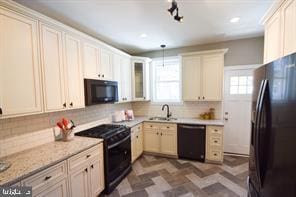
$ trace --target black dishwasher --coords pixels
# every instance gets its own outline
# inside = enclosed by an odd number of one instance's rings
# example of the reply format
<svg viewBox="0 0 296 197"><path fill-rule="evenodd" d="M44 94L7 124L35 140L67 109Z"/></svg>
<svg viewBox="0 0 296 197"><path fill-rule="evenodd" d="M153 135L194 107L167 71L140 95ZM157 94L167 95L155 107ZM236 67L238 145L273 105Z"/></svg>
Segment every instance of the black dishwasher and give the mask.
<svg viewBox="0 0 296 197"><path fill-rule="evenodd" d="M198 125L182 124L178 124L178 154L179 158L195 160L204 162L205 160L205 151L206 131L206 126L204 125Z"/></svg>

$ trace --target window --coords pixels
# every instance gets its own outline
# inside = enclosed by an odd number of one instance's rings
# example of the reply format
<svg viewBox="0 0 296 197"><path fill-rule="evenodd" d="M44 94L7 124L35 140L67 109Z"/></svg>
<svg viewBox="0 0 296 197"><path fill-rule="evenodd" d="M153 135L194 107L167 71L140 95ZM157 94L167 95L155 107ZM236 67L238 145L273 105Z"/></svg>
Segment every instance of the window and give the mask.
<svg viewBox="0 0 296 197"><path fill-rule="evenodd" d="M157 59L152 61L152 98L153 102L180 102L181 100L181 95L180 91L181 85L181 81L180 77L181 73L180 62L179 58L175 57L176 58L170 58L166 60L164 66L163 65L163 60Z"/></svg>
<svg viewBox="0 0 296 197"><path fill-rule="evenodd" d="M233 95L238 94L242 95L247 94L252 94L253 88L253 77L251 76L233 76L231 77L230 78L230 94Z"/></svg>

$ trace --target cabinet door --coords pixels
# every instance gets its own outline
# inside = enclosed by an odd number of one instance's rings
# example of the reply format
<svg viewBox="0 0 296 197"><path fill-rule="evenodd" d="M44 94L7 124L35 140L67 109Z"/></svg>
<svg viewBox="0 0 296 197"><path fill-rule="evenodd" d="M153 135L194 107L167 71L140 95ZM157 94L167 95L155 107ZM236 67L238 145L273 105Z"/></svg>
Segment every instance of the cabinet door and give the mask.
<svg viewBox="0 0 296 197"><path fill-rule="evenodd" d="M88 173L88 169L87 165L83 165L85 166L81 166L75 170L73 170L70 176L70 182L71 196L74 197L89 197L89 186Z"/></svg>
<svg viewBox="0 0 296 197"><path fill-rule="evenodd" d="M49 187L43 191L39 194L36 195L36 196L41 197L67 197L68 195L67 188L66 179L62 179L64 180L60 181L54 185ZM33 195L35 196L34 194Z"/></svg>
<svg viewBox="0 0 296 197"><path fill-rule="evenodd" d="M137 153L137 157L139 157L143 152L143 131L141 130L137 132L137 144L136 142L137 149L136 147Z"/></svg>
<svg viewBox="0 0 296 197"><path fill-rule="evenodd" d="M183 57L182 60L182 67L183 93L183 100L186 101L196 101L201 99L201 58L199 57Z"/></svg>
<svg viewBox="0 0 296 197"><path fill-rule="evenodd" d="M113 69L112 68L113 55L110 51L103 49L101 49L101 59L100 64L98 68L98 74L101 75L101 79L106 80L112 80L113 75L112 72Z"/></svg>
<svg viewBox="0 0 296 197"><path fill-rule="evenodd" d="M129 58L122 58L121 61L121 67L122 71L121 73L122 93L121 97L122 95L121 101L131 101L131 62Z"/></svg>
<svg viewBox="0 0 296 197"><path fill-rule="evenodd" d="M45 24L41 24L41 48L42 54L43 76L44 99L45 107L45 111L49 112L52 111L56 111L66 109L65 84L63 65L62 32L56 29Z"/></svg>
<svg viewBox="0 0 296 197"><path fill-rule="evenodd" d="M281 21L280 12L276 12L268 21L265 26L265 39L264 56L265 54L264 61L265 59L264 63L267 63L272 61L280 57L281 55L281 30Z"/></svg>
<svg viewBox="0 0 296 197"><path fill-rule="evenodd" d="M290 54L296 52L296 0L288 0L283 4L282 11L282 23L283 43L283 55L285 56Z"/></svg>
<svg viewBox="0 0 296 197"><path fill-rule="evenodd" d="M134 100L144 100L145 98L144 88L145 84L145 62L143 61L133 61L133 97Z"/></svg>
<svg viewBox="0 0 296 197"><path fill-rule="evenodd" d="M121 74L121 56L117 55L114 55L113 58L113 80L118 82L118 97L119 103L122 99L122 91Z"/></svg>
<svg viewBox="0 0 296 197"><path fill-rule="evenodd" d="M219 54L217 55L211 55L203 56L202 59L202 98L203 100L212 101L218 101L222 100L223 84L223 74L224 56L223 54Z"/></svg>
<svg viewBox="0 0 296 197"><path fill-rule="evenodd" d="M0 84L0 107L2 110L2 116L0 112L0 119L2 117L42 112L41 101L41 92L40 69L38 45L38 28L37 21L15 13L13 12L9 12L0 8Z"/></svg>
<svg viewBox="0 0 296 197"><path fill-rule="evenodd" d="M162 129L161 133L160 148L160 152L164 154L171 155L177 155L177 135L176 131L163 131Z"/></svg>
<svg viewBox="0 0 296 197"><path fill-rule="evenodd" d="M131 137L131 152L132 156L131 159L132 157L132 161L133 163L136 159L138 155L137 154L137 140L136 133L133 133Z"/></svg>
<svg viewBox="0 0 296 197"><path fill-rule="evenodd" d="M158 131L152 130L145 130L144 133L144 150L150 152L159 152L160 149L159 144L160 143L159 139L160 133Z"/></svg>
<svg viewBox="0 0 296 197"><path fill-rule="evenodd" d="M104 168L103 159L103 155L100 155L100 157L93 161L90 166L90 189L91 197L95 197L99 195L104 189Z"/></svg>
<svg viewBox="0 0 296 197"><path fill-rule="evenodd" d="M82 72L81 51L81 43L79 39L67 34L65 36L65 71L67 84L68 102L67 101L69 109L74 108L79 108L84 107L84 95L83 76Z"/></svg>
<svg viewBox="0 0 296 197"><path fill-rule="evenodd" d="M90 79L99 79L98 74L97 68L99 64L100 58L99 48L94 44L88 43L84 43L83 52L83 59L84 73L84 77Z"/></svg>

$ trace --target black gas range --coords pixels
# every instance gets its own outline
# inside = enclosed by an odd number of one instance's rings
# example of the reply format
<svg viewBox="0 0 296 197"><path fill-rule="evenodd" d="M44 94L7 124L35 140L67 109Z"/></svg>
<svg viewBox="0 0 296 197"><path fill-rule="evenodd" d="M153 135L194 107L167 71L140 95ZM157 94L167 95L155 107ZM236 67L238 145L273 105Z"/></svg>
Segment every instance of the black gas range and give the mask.
<svg viewBox="0 0 296 197"><path fill-rule="evenodd" d="M105 124L95 127L76 133L74 134L78 136L97 138L101 138L104 139L104 161L105 183L105 190L104 190L107 194L111 193L122 180L131 170L131 135L130 128L122 125Z"/></svg>

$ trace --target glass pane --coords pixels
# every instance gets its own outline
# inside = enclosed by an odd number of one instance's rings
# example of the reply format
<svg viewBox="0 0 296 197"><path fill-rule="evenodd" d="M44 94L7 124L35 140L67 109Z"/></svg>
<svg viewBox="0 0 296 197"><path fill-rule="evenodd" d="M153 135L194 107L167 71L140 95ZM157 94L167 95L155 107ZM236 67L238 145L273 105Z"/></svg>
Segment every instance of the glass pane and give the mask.
<svg viewBox="0 0 296 197"><path fill-rule="evenodd" d="M155 84L157 85L156 92L156 100L179 100L180 98L179 83L177 82L162 82Z"/></svg>
<svg viewBox="0 0 296 197"><path fill-rule="evenodd" d="M239 94L246 94L247 90L247 86L239 86Z"/></svg>
<svg viewBox="0 0 296 197"><path fill-rule="evenodd" d="M238 85L238 77L231 77L230 80L230 84L231 86Z"/></svg>
<svg viewBox="0 0 296 197"><path fill-rule="evenodd" d="M239 79L239 85L247 85L247 76L240 76Z"/></svg>
<svg viewBox="0 0 296 197"><path fill-rule="evenodd" d="M134 67L135 69L135 94L136 98L142 98L144 97L143 82L143 63L135 63Z"/></svg>
<svg viewBox="0 0 296 197"><path fill-rule="evenodd" d="M247 90L247 94L252 94L253 90L253 87L252 86L248 86Z"/></svg>
<svg viewBox="0 0 296 197"><path fill-rule="evenodd" d="M247 84L248 86L252 86L253 82L253 77L251 76L249 76L247 80Z"/></svg>
<svg viewBox="0 0 296 197"><path fill-rule="evenodd" d="M231 86L230 89L230 94L238 94L238 86Z"/></svg>
<svg viewBox="0 0 296 197"><path fill-rule="evenodd" d="M156 78L154 78L158 81L174 81L179 80L180 76L179 65L175 64L172 64L168 65L164 65L166 66L161 65L157 65L156 68Z"/></svg>

